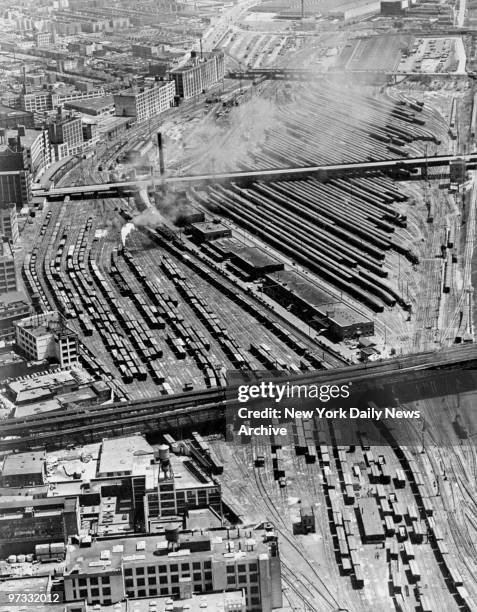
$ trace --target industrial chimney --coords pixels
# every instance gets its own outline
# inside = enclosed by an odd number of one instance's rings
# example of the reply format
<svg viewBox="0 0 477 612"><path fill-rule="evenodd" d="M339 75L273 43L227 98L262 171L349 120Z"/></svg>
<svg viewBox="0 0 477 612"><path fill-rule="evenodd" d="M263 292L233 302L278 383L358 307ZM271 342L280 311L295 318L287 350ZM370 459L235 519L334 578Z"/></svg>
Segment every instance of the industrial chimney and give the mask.
<svg viewBox="0 0 477 612"><path fill-rule="evenodd" d="M159 160L160 176L164 175L165 171L164 160L164 155L163 146L162 133L158 131L157 136L158 148L159 156Z"/></svg>

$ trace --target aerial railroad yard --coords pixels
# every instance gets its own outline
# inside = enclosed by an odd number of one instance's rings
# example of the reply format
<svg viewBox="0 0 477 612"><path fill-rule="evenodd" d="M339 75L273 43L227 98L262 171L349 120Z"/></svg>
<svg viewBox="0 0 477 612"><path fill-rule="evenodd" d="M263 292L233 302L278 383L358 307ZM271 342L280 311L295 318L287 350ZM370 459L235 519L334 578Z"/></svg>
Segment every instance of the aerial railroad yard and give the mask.
<svg viewBox="0 0 477 612"><path fill-rule="evenodd" d="M269 0L186 4L142 1L136 6L79 0L68 7L50 6L51 24L40 9L16 7L0 18L7 37L0 45L0 68L6 84L0 107L0 180L1 235L0 305L0 611L21 612L15 588L38 595L33 611L177 612L207 609L216 612L388 612L469 612L477 608L477 506L475 298L477 47L472 1ZM304 388L348 389L360 415L349 417L339 395L306 402L299 396L239 395L261 381ZM260 408L301 412L289 419L251 416ZM29 12L42 26L29 28ZM398 417L380 420L386 408ZM316 408L331 410L322 419Z"/></svg>

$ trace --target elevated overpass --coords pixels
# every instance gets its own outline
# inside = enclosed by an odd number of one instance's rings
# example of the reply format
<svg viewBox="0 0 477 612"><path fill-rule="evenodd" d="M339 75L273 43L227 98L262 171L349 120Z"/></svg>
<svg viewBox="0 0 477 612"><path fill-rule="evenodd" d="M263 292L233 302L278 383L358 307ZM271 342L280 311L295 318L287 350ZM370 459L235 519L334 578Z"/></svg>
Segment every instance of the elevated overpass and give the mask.
<svg viewBox="0 0 477 612"><path fill-rule="evenodd" d="M227 184L233 183L245 186L257 181L266 182L281 180L302 180L308 178L323 180L336 177L369 175L379 173L385 173L404 178L408 178L413 175L425 175L428 168L445 167L456 161L465 161L467 169L477 168L477 153L462 156L448 155L428 157L406 157L402 158L327 165L232 172L178 176L165 176L155 175L151 178L138 180L63 187L43 188L34 191L33 195L53 201L61 201L67 197L74 199L88 199L132 196L141 189L149 189L158 186L166 186L182 188L199 187L217 183Z"/></svg>
<svg viewBox="0 0 477 612"><path fill-rule="evenodd" d="M236 395L236 386L221 387L143 400L96 406L78 407L4 420L1 427L0 454L40 446L51 448L76 443L87 443L101 440L104 436L123 435L133 432L150 432L195 429L198 425L223 428L226 407ZM374 389L392 384L413 384L411 378L418 373L422 374L421 384L427 375L435 377L435 370L475 370L475 387L477 391L477 344L464 344L447 348L440 351L415 354L382 361L308 373L279 379L280 383L288 382L299 384L330 384L351 383L368 384Z"/></svg>
<svg viewBox="0 0 477 612"><path fill-rule="evenodd" d="M344 75L357 76L380 76L392 79L399 77L416 76L422 77L457 78L476 78L473 72L465 73L441 72L403 71L375 69L344 69L340 70L334 69L327 70L304 68L272 68L252 68L244 70L235 70L228 73L229 78L242 80L251 79L261 79L291 81L311 81L328 76Z"/></svg>

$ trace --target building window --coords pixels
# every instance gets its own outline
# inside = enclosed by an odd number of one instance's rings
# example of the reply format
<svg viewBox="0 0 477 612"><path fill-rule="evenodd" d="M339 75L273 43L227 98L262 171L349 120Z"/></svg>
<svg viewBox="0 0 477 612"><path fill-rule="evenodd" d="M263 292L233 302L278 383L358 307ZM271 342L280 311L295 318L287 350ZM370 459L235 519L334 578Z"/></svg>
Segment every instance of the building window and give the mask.
<svg viewBox="0 0 477 612"><path fill-rule="evenodd" d="M137 578L137 586L144 586L145 584L145 579L143 578Z"/></svg>
<svg viewBox="0 0 477 612"><path fill-rule="evenodd" d="M98 597L99 595L99 590L98 588L95 588L91 589L91 596L94 597Z"/></svg>
<svg viewBox="0 0 477 612"><path fill-rule="evenodd" d="M168 581L167 576L160 576L159 579L159 583L162 584L167 584Z"/></svg>
<svg viewBox="0 0 477 612"><path fill-rule="evenodd" d="M155 566L148 566L147 570L148 574L155 574L156 569Z"/></svg>
<svg viewBox="0 0 477 612"><path fill-rule="evenodd" d="M246 571L246 566L242 564L240 564L239 563L238 568L239 573L242 573Z"/></svg>
<svg viewBox="0 0 477 612"><path fill-rule="evenodd" d="M234 585L235 583L235 577L233 576L228 576L227 579L227 584L230 585Z"/></svg>
<svg viewBox="0 0 477 612"><path fill-rule="evenodd" d="M132 569L130 568L126 568L124 571L125 575L128 576L132 576Z"/></svg>
<svg viewBox="0 0 477 612"><path fill-rule="evenodd" d="M201 565L200 562L194 562L192 566L193 568L193 570L199 570L201 569Z"/></svg>
<svg viewBox="0 0 477 612"><path fill-rule="evenodd" d="M196 581L202 581L202 576L200 572L198 572L193 574L193 580Z"/></svg>
<svg viewBox="0 0 477 612"><path fill-rule="evenodd" d="M139 591L138 589L138 597L145 597L146 595L146 591L144 589L140 589Z"/></svg>
<svg viewBox="0 0 477 612"><path fill-rule="evenodd" d="M250 563L249 566L249 571L252 572L256 572L257 570L257 564L255 563Z"/></svg>
<svg viewBox="0 0 477 612"><path fill-rule="evenodd" d="M205 572L204 576L205 580L211 580L212 578L212 573L210 572Z"/></svg>
<svg viewBox="0 0 477 612"><path fill-rule="evenodd" d="M188 563L182 563L181 566L181 570L184 572L189 572L190 570L190 564Z"/></svg>
<svg viewBox="0 0 477 612"><path fill-rule="evenodd" d="M144 575L144 568L142 567L137 567L136 570L136 575Z"/></svg>
<svg viewBox="0 0 477 612"><path fill-rule="evenodd" d="M204 564L204 569L210 569L211 567L211 561L205 561Z"/></svg>
<svg viewBox="0 0 477 612"><path fill-rule="evenodd" d="M251 574L249 580L251 581L249 582L254 582L254 583L258 582L258 574L254 573L256 574Z"/></svg>
<svg viewBox="0 0 477 612"><path fill-rule="evenodd" d="M148 584L152 585L156 584L156 577L154 576L149 576L148 579Z"/></svg>
<svg viewBox="0 0 477 612"><path fill-rule="evenodd" d="M235 566L227 566L227 573L230 574L234 574L235 572Z"/></svg>
<svg viewBox="0 0 477 612"><path fill-rule="evenodd" d="M104 587L103 590L103 596L111 595L111 588L109 587Z"/></svg>
<svg viewBox="0 0 477 612"><path fill-rule="evenodd" d="M159 573L165 573L167 570L167 566L163 565L159 566L158 569Z"/></svg>
<svg viewBox="0 0 477 612"><path fill-rule="evenodd" d="M134 583L132 579L127 579L126 578L125 583L126 588L131 587L135 586L134 585Z"/></svg>
<svg viewBox="0 0 477 612"><path fill-rule="evenodd" d="M171 573L174 572L178 572L178 565L176 564L172 564L170 567L170 571Z"/></svg>
<svg viewBox="0 0 477 612"><path fill-rule="evenodd" d="M239 578L239 583L246 583L247 579L248 578L244 575L240 575Z"/></svg>
<svg viewBox="0 0 477 612"><path fill-rule="evenodd" d="M87 594L87 589L80 589L79 594L80 599L87 598L88 592Z"/></svg>
<svg viewBox="0 0 477 612"><path fill-rule="evenodd" d="M149 596L156 596L157 594L157 589L155 588L150 588L149 591Z"/></svg>

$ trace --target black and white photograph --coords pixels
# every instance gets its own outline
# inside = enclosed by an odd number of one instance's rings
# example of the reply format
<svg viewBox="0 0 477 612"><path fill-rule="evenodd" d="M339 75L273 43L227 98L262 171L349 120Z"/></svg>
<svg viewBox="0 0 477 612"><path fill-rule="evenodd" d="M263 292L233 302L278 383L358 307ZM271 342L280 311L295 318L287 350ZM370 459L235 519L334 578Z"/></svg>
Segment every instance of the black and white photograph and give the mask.
<svg viewBox="0 0 477 612"><path fill-rule="evenodd" d="M477 300L477 0L0 0L0 612L476 612L477 602Z"/></svg>

